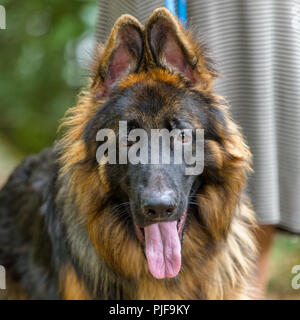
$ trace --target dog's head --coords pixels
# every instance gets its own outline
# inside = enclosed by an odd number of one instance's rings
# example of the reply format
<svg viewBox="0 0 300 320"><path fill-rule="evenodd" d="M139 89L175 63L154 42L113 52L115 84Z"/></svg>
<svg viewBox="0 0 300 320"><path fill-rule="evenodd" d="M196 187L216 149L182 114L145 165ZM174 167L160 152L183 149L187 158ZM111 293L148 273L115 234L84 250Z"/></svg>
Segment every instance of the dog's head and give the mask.
<svg viewBox="0 0 300 320"><path fill-rule="evenodd" d="M108 255L102 250L108 243L98 246L101 228L108 225L109 215L114 222L123 223L122 227L145 251L150 272L157 278L174 277L179 273L181 262L181 246L186 223L193 214L200 227L199 232L206 233L206 238L213 242L225 240L244 182L248 163L249 153L236 127L228 116L226 108L212 92L211 83L215 74L203 52L201 47L166 9L157 9L150 17L144 29L135 18L127 15L121 17L115 24L104 48L98 49L93 68L94 72L86 100L69 121L73 128L65 140L67 152L62 156L65 170L72 168L73 181L80 178L85 182L72 182L78 190L82 210L89 208L89 224L94 244L99 247L102 255ZM202 164L187 161L182 152L176 153L178 145L196 155L200 151L200 159L204 160L204 170L191 170ZM161 138L154 140L154 129L160 129ZM100 193L105 209L98 209Z"/></svg>

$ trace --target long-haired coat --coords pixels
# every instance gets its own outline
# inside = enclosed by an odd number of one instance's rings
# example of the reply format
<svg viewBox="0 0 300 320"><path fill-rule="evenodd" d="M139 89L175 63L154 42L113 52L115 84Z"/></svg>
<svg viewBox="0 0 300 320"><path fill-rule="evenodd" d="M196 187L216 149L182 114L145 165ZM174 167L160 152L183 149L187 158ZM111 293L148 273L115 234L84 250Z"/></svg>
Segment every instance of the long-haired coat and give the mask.
<svg viewBox="0 0 300 320"><path fill-rule="evenodd" d="M13 173L0 192L0 262L7 270L7 298L53 299L238 299L247 296L253 275L256 250L253 234L255 219L244 192L251 156L239 129L231 119L225 101L213 92L212 82L216 74L199 43L166 9L161 8L154 11L144 27L132 16L124 15L117 20L105 45L96 49L89 84L82 92L77 105L70 109L63 122L64 136L54 146L26 159ZM102 144L96 138L99 129L108 128L117 133L119 121L127 121L129 129L176 129L183 130L187 128L204 130L204 171L198 175L185 175L186 164L177 165L131 164L100 164L96 159L97 148ZM182 134L178 136L185 144L187 137ZM128 147L135 144L131 141L122 141Z"/></svg>

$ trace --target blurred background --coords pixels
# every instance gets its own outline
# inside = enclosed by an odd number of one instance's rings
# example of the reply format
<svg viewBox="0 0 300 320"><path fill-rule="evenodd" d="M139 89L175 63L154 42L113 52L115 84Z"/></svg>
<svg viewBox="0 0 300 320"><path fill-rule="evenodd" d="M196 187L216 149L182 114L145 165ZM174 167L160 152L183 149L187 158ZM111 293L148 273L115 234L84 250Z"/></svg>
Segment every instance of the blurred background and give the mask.
<svg viewBox="0 0 300 320"><path fill-rule="evenodd" d="M4 183L11 171L26 155L37 152L44 147L52 144L57 137L57 129L60 119L68 108L76 104L76 97L81 86L85 84L88 73L87 64L92 49L97 16L97 1L79 0L54 0L50 1L30 0L23 1L11 0L0 0L0 4L6 7L6 30L0 30L0 186ZM296 290L292 288L291 282L294 275L290 272L294 265L300 265L300 236L277 232L273 248L268 289L268 299L300 299L300 289Z"/></svg>

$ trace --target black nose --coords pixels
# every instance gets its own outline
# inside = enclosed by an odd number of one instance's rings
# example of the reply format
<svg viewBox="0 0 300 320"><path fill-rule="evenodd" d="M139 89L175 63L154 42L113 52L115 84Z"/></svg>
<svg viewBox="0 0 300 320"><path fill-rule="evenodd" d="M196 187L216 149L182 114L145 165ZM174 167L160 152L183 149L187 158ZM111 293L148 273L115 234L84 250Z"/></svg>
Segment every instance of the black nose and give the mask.
<svg viewBox="0 0 300 320"><path fill-rule="evenodd" d="M176 203L174 193L172 192L166 192L166 193L151 195L147 196L142 199L142 208L143 212L148 218L153 219L165 219L172 216L175 211L176 207Z"/></svg>

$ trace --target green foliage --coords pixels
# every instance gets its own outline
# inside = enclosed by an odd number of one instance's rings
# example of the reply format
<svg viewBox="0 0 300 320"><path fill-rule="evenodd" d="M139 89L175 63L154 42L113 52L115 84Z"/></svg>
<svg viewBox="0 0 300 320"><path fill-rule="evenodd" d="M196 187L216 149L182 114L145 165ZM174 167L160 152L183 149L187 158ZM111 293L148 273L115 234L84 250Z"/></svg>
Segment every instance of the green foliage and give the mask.
<svg viewBox="0 0 300 320"><path fill-rule="evenodd" d="M43 147L52 143L57 135L58 121L69 107L74 105L79 88L85 81L86 70L81 69L78 57L78 46L84 39L93 37L97 13L97 1L84 1L54 0L50 1L30 0L25 1L13 0L0 1L6 8L7 30L0 30L0 133L13 143L18 149L25 153L37 152Z"/></svg>
<svg viewBox="0 0 300 320"><path fill-rule="evenodd" d="M274 240L274 244L272 250L270 273L268 288L268 297L275 299L300 299L300 289L296 290L292 288L292 280L295 275L291 272L292 268L296 265L300 265L300 236L288 234L289 233L277 233Z"/></svg>

